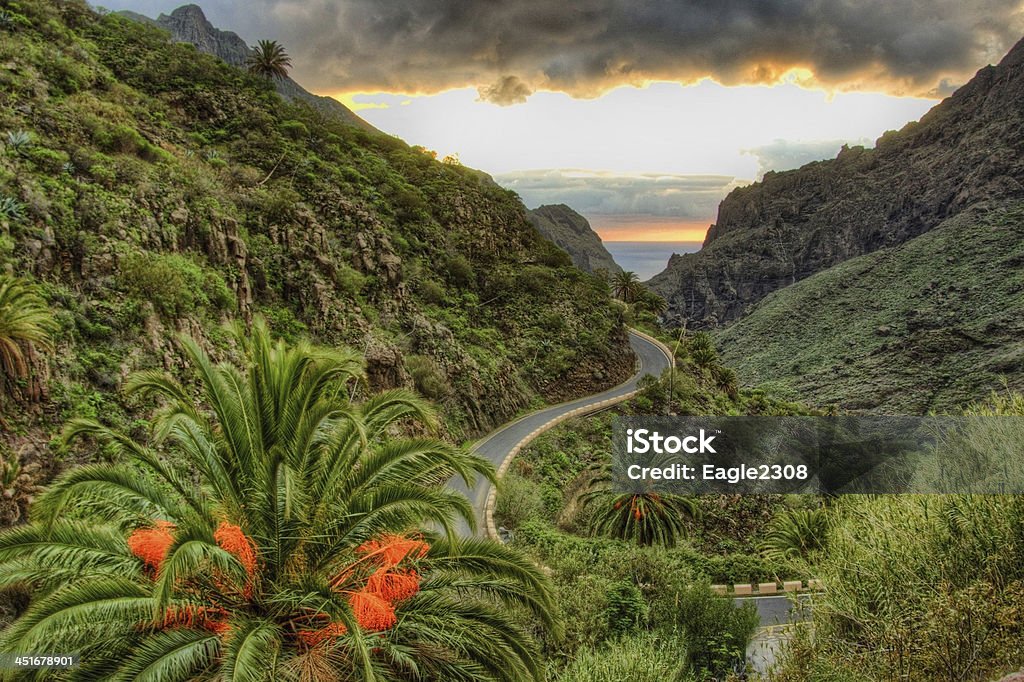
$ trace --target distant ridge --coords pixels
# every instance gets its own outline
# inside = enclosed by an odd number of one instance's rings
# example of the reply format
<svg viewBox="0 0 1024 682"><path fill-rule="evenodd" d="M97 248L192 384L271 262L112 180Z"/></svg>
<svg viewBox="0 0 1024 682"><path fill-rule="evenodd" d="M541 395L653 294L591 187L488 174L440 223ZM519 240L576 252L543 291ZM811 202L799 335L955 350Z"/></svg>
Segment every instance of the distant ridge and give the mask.
<svg viewBox="0 0 1024 682"><path fill-rule="evenodd" d="M568 253L577 267L591 273L602 269L614 274L622 270L605 247L599 236L594 232L586 218L565 204L543 205L526 213L531 222L545 238L549 239Z"/></svg>
<svg viewBox="0 0 1024 682"><path fill-rule="evenodd" d="M208 20L200 6L193 4L188 4L177 8L168 15L162 14L155 20L135 12L123 11L118 13L127 18L159 27L169 32L173 41L193 44L199 51L216 56L228 63L237 66L244 66L251 52L249 45L235 32L217 29ZM290 77L275 82L277 91L286 99L303 101L325 114L372 132L381 132L335 99L310 93Z"/></svg>

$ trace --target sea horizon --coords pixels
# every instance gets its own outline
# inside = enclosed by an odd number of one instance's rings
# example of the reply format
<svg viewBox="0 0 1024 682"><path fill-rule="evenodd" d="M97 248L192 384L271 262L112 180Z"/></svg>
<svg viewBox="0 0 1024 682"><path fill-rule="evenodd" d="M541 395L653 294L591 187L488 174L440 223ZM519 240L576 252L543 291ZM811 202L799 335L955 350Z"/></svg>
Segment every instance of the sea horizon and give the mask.
<svg viewBox="0 0 1024 682"><path fill-rule="evenodd" d="M603 241L604 245L615 261L623 270L635 272L641 281L645 281L664 270L671 256L675 253L693 253L699 251L703 243L699 241Z"/></svg>

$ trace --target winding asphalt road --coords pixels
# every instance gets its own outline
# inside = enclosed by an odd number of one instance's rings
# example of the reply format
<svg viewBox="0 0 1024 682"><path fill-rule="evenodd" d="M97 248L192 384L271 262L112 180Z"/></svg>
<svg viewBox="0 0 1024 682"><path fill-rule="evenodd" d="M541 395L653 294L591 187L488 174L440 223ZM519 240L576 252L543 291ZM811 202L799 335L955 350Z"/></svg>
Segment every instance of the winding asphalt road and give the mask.
<svg viewBox="0 0 1024 682"><path fill-rule="evenodd" d="M517 446L540 429L571 412L581 415L606 408L612 399L622 399L636 391L640 380L647 375L658 377L671 366L671 355L666 348L630 330L629 342L636 358L636 373L625 382L604 392L546 408L530 413L497 429L476 443L472 448L493 464L497 470ZM481 479L471 491L460 478L450 480L449 487L464 493L471 501L476 515L477 535L485 535L487 531L486 507L492 484ZM767 626L793 621L792 604L788 598L782 595L754 599L762 625ZM469 537L475 534L465 521L460 521L459 534ZM735 599L737 606L745 600Z"/></svg>
<svg viewBox="0 0 1024 682"><path fill-rule="evenodd" d="M660 376L671 364L670 357L662 347L638 334L630 331L629 342L637 360L637 371L630 379L620 385L601 393L535 411L503 426L476 443L472 449L499 468L512 450L534 431L555 419L582 408L586 413L586 408L603 409L602 403L614 398L621 398L636 391L639 381L646 375ZM480 480L471 492L460 479L453 479L448 485L466 494L473 504L477 519L477 533L483 535L486 531L485 509L491 486L487 480ZM465 536L473 534L467 524L461 524L460 533Z"/></svg>

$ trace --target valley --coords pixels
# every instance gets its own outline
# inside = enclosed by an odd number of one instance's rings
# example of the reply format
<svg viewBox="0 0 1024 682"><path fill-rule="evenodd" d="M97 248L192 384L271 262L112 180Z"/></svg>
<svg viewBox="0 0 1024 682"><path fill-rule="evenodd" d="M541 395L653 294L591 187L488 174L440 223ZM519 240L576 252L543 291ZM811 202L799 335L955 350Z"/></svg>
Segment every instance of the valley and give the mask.
<svg viewBox="0 0 1024 682"><path fill-rule="evenodd" d="M77 0L0 0L0 680L294 680L522 682L991 682L1024 666L1024 495L892 495L674 494L651 483L689 468L640 471L643 486L625 491L612 483L611 442L614 420L629 417L741 416L761 419L943 414L980 416L973 431L939 436L928 446L960 463L994 451L1005 474L1024 432L1024 40L957 87L917 122L788 171L767 168L769 152L802 159L833 140L787 138L757 147L759 118L736 109L737 161L764 169L753 183L708 164L718 157L691 140L693 166L676 165L669 139L661 169L636 148L625 158L568 142L595 122L569 117L581 100L605 107L627 127L598 131L598 141L656 124L658 100L704 93L708 106L685 114L716 118L715 98L766 97L804 97L803 71L768 73L764 56L710 82L736 45L690 74L669 70L648 83L632 53L652 46L631 36L626 53L599 29L603 12L531 7L532 43L475 41L516 4L467 4L439 18L433 6L308 5L243 16L246 31L271 16L283 33L321 11L335 12L336 25L296 46L221 30L194 4L148 18L129 0L113 13ZM376 107L400 116L440 103L451 108L443 120L482 149L502 148L466 120L538 121L521 146L520 197L452 154L405 141L367 122ZM602 215L628 236L647 223L689 225L724 194L705 242L601 242ZM548 42L560 50L541 69L461 82L482 64L520 65ZM72 668L19 669L6 660L47 653L78 655ZM717 433L698 431L669 447L715 455ZM771 469L704 467L708 477L736 481ZM416 52L417 40L434 34L467 38ZM616 169L571 168L582 157L621 164ZM772 22L761 7L737 12L747 23ZM722 84L752 64L761 81ZM373 66L354 59L379 32ZM311 67L298 61L313 45L326 56ZM597 63L607 84L573 68ZM669 52L687 47L677 36L657 44ZM319 82L308 90L291 76L301 71ZM338 100L323 80L353 88ZM208 7L211 18L239 9L229 4ZM574 52L597 37L601 54ZM462 49L449 68L422 73ZM536 165L555 151L560 169ZM483 16L488 25L451 33ZM336 41L350 52L325 58ZM655 443L636 431L638 449Z"/></svg>

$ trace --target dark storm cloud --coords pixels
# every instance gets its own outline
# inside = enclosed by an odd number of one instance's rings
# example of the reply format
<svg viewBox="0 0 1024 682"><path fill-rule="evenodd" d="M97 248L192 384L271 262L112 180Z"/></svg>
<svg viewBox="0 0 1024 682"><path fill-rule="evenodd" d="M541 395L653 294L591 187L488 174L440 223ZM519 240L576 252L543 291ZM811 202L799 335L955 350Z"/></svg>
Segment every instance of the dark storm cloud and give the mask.
<svg viewBox="0 0 1024 682"><path fill-rule="evenodd" d="M633 215L640 214L689 220L701 220L714 215L720 200L738 184L733 177L714 175L670 175L656 174L622 175L569 170L539 170L497 174L494 179L501 185L518 193L527 206L557 203L566 203L584 215Z"/></svg>
<svg viewBox="0 0 1024 682"><path fill-rule="evenodd" d="M812 70L815 83L842 88L879 88L901 93L938 92L943 80L961 82L980 66L997 60L1024 32L1022 0L824 0L817 2L790 0L575 0L505 0L501 1L431 0L207 0L204 4L214 21L251 39L271 37L281 40L293 54L298 80L318 90L432 92L454 87L478 86L482 97L515 102L536 89L562 90L577 96L592 96L616 85L654 80L692 81L708 75L726 84L772 82L793 66ZM143 8L154 0L123 0Z"/></svg>

